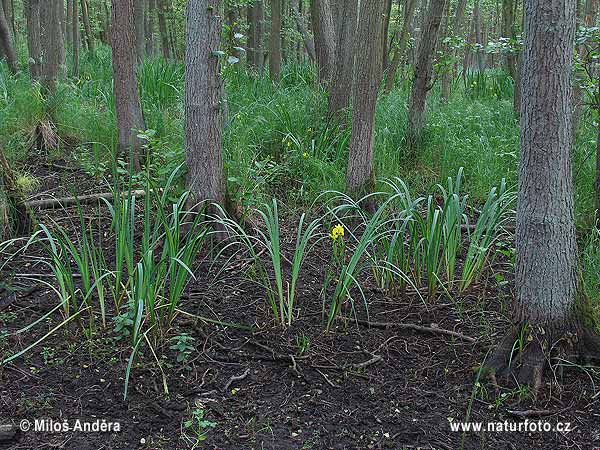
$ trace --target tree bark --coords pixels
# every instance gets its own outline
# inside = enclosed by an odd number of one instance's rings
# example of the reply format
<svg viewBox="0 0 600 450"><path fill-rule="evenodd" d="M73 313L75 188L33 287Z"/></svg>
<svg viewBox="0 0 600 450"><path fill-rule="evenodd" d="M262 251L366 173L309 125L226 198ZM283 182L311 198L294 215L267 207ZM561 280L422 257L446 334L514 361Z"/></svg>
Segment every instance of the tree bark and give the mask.
<svg viewBox="0 0 600 450"><path fill-rule="evenodd" d="M269 39L269 75L272 81L279 82L281 78L281 61L282 57L281 52L281 0L271 0L271 27Z"/></svg>
<svg viewBox="0 0 600 450"><path fill-rule="evenodd" d="M576 303L578 284L578 259L574 217L571 164L572 130L571 90L573 49L575 34L575 3L570 0L525 0L524 55L522 83L521 126L521 154L520 158L515 242L516 246L514 322L520 327L526 326L526 336L518 382L533 384L534 395L539 388L544 367L550 352L556 352L577 342L579 330ZM506 351L506 342L512 340L510 333L490 360L493 368L505 368L511 352Z"/></svg>
<svg viewBox="0 0 600 450"><path fill-rule="evenodd" d="M140 166L140 155L143 142L137 137L139 130L145 130L145 125L141 105L136 70L136 59L134 17L134 9L133 0L112 0L112 36L113 70L115 105L117 120L119 148L120 152L127 155L129 149L132 149L134 169L139 170Z"/></svg>
<svg viewBox="0 0 600 450"><path fill-rule="evenodd" d="M428 93L431 88L433 57L446 0L431 0L427 15L427 19L421 32L415 69L409 103L407 137L406 136L407 152L410 157L414 156L415 151L421 142L423 132L426 125L426 101Z"/></svg>
<svg viewBox="0 0 600 450"><path fill-rule="evenodd" d="M7 61L9 69L13 74L17 72L17 63L16 54L13 45L10 31L3 7L0 4L0 46L5 57Z"/></svg>
<svg viewBox="0 0 600 450"><path fill-rule="evenodd" d="M154 55L154 32L155 26L154 21L156 5L156 0L147 0L146 9L145 32L145 39L146 37L145 46L146 46L145 50L147 55Z"/></svg>
<svg viewBox="0 0 600 450"><path fill-rule="evenodd" d="M298 31L301 35L303 39L304 46L309 57L312 62L316 62L315 44L313 38L309 34L306 28L302 14L300 10L300 5L299 0L293 0L293 5L292 7L295 18Z"/></svg>
<svg viewBox="0 0 600 450"><path fill-rule="evenodd" d="M328 105L329 116L336 121L340 121L344 112L349 106L352 89L352 76L354 68L354 57L353 53L354 49L357 19L358 0L337 0L336 16L339 24L337 32L336 57L336 61L333 71L333 77L329 92Z"/></svg>
<svg viewBox="0 0 600 450"><path fill-rule="evenodd" d="M190 207L195 207L198 203L209 201L224 204L226 188L221 143L221 82L219 72L219 58L213 53L219 49L221 28L219 12L220 0L199 0L187 2L187 36L185 74L185 109L186 125L185 136L186 158L188 168L187 187L191 194Z"/></svg>
<svg viewBox="0 0 600 450"><path fill-rule="evenodd" d="M168 60L171 56L170 51L170 47L168 33L168 27L165 15L166 9L165 0L157 0L157 9L159 25L159 31L161 39L161 44L162 54L164 58Z"/></svg>
<svg viewBox="0 0 600 450"><path fill-rule="evenodd" d="M95 47L89 14L89 10L87 0L81 0L82 19L86 36L87 49L92 52L95 50Z"/></svg>
<svg viewBox="0 0 600 450"><path fill-rule="evenodd" d="M80 29L79 18L78 1L76 0L71 1L72 11L71 18L72 36L73 66L73 75L75 78L79 77L79 68L80 46Z"/></svg>
<svg viewBox="0 0 600 450"><path fill-rule="evenodd" d="M41 76L41 37L40 14L40 5L39 0L27 0L24 6L27 23L27 38L29 58L29 65L30 75L33 80L39 80Z"/></svg>
<svg viewBox="0 0 600 450"><path fill-rule="evenodd" d="M404 14L404 21L399 35L397 39L398 43L393 55L391 63L386 72L384 94L389 94L393 87L397 71L402 60L405 56L408 40L410 34L409 32L411 24L413 20L417 2L417 0L406 0Z"/></svg>
<svg viewBox="0 0 600 450"><path fill-rule="evenodd" d="M346 178L346 191L357 199L372 192L375 187L375 177L373 165L374 146L375 113L378 91L381 79L381 34L383 29L381 25L381 17L383 13L384 3L379 0L361 0L359 14L357 38L355 45L355 70L353 92L354 104L352 118L352 125L349 156ZM372 201L367 201L363 206L368 210L373 210L375 206Z"/></svg>
<svg viewBox="0 0 600 450"><path fill-rule="evenodd" d="M483 45L482 26L481 11L480 4L480 0L476 0L474 6L473 13L473 17L475 29L475 43L477 47L476 50L478 69L480 73L484 73L486 66L486 62L484 50L481 48Z"/></svg>
<svg viewBox="0 0 600 450"><path fill-rule="evenodd" d="M514 0L502 0L502 37L511 40L511 41L515 39L514 23L515 22L514 11ZM506 69L514 81L516 78L516 57L514 52L510 52L506 55L505 62Z"/></svg>
<svg viewBox="0 0 600 450"><path fill-rule="evenodd" d="M134 16L135 38L135 48L137 60L140 65L143 61L145 50L145 18L146 0L134 0Z"/></svg>
<svg viewBox="0 0 600 450"><path fill-rule="evenodd" d="M64 40L62 30L62 22L64 14L64 5L62 0L47 0L41 4L42 8L40 12L41 38L42 55L41 80L43 86L47 93L53 94L55 92L57 80L66 74Z"/></svg>
<svg viewBox="0 0 600 450"><path fill-rule="evenodd" d="M382 53L382 67L381 69L382 73L387 69L388 63L388 57L389 53L388 44L389 28L392 9L392 0L386 0L386 4L384 12L383 21L383 32L381 37Z"/></svg>
<svg viewBox="0 0 600 450"><path fill-rule="evenodd" d="M313 31L318 74L319 82L323 87L327 87L331 81L335 59L335 35L333 18L330 0L311 0L311 11Z"/></svg>
<svg viewBox="0 0 600 450"><path fill-rule="evenodd" d="M67 8L65 32L65 42L67 47L70 48L72 47L72 26L73 4L73 0L67 0L66 5Z"/></svg>

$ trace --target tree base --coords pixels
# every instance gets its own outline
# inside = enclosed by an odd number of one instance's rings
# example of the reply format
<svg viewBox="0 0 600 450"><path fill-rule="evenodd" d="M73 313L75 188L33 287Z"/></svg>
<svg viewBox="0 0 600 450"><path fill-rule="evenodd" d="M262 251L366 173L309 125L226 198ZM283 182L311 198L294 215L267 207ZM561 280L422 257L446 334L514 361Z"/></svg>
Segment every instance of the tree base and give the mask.
<svg viewBox="0 0 600 450"><path fill-rule="evenodd" d="M562 374L562 365L553 365L552 361L556 359L570 361L582 360L586 362L600 359L600 337L590 330L579 327L578 332L568 332L559 337L554 337L542 329L536 330L529 329L526 325L519 325L511 328L488 360L484 362L483 368L493 385L499 389L498 379L509 383L514 382L518 385L526 385L531 387L534 399L538 397L545 372L549 367L555 375L558 367L559 379Z"/></svg>

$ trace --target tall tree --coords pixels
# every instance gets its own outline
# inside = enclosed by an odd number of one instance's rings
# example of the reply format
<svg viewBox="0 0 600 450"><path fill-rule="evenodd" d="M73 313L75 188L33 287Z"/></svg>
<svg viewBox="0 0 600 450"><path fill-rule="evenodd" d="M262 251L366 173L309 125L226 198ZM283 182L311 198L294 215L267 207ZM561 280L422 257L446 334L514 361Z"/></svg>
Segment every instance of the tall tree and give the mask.
<svg viewBox="0 0 600 450"><path fill-rule="evenodd" d="M282 60L281 45L282 17L281 0L271 0L271 27L269 39L269 74L272 81L279 82L281 77L281 58Z"/></svg>
<svg viewBox="0 0 600 450"><path fill-rule="evenodd" d="M417 4L417 0L406 0L404 10L404 17L402 27L398 35L395 40L398 42L394 50L392 60L389 66L386 70L385 79L384 93L389 94L393 87L397 72L402 60L405 56L410 33L409 32L414 16Z"/></svg>
<svg viewBox="0 0 600 450"><path fill-rule="evenodd" d="M331 5L330 0L311 0L311 21L313 29L315 48L317 66L319 81L323 86L327 86L331 80L333 71L333 66L335 63L335 31Z"/></svg>
<svg viewBox="0 0 600 450"><path fill-rule="evenodd" d="M224 204L226 189L222 154L221 131L221 112L220 108L221 92L221 84L219 68L219 60L215 53L220 48L221 21L220 14L220 0L194 0L187 3L187 40L185 62L185 110L186 124L185 137L186 159L188 168L187 179L187 187L191 194L189 207L196 207L200 202L211 201Z"/></svg>
<svg viewBox="0 0 600 450"><path fill-rule="evenodd" d="M143 142L137 136L140 129L144 131L145 127L137 81L134 18L134 0L112 0L112 40L113 70L115 105L117 120L119 149L121 153L128 154L128 150L132 148L133 158L132 163L136 169L140 169L140 155Z"/></svg>
<svg viewBox="0 0 600 450"><path fill-rule="evenodd" d="M17 69L17 63L15 51L12 43L12 39L10 29L5 15L4 8L0 4L0 45L2 52L6 58L9 68L12 73L16 73Z"/></svg>
<svg viewBox="0 0 600 450"><path fill-rule="evenodd" d="M154 22L156 5L156 0L147 0L146 8L145 29L145 49L147 55L154 55L154 32L155 26Z"/></svg>
<svg viewBox="0 0 600 450"><path fill-rule="evenodd" d="M295 18L298 31L302 36L305 49L311 61L316 61L315 47L314 40L309 34L305 26L303 14L301 8L302 3L298 0L293 0L292 9Z"/></svg>
<svg viewBox="0 0 600 450"><path fill-rule="evenodd" d="M161 39L161 46L162 54L165 59L169 59L171 55L169 39L168 26L166 19L166 14L167 8L165 0L157 0L157 10L159 25L159 31Z"/></svg>
<svg viewBox="0 0 600 450"><path fill-rule="evenodd" d="M465 18L466 4L468 0L459 0L456 7L452 29L452 37L462 37ZM441 88L441 97L442 101L447 101L450 96L452 78L455 76L457 64L455 62L442 73ZM453 60L457 57L457 49L453 46L449 49L449 53L448 57Z"/></svg>
<svg viewBox="0 0 600 450"><path fill-rule="evenodd" d="M138 63L142 63L145 52L145 20L146 0L134 0L134 12L135 46L136 55Z"/></svg>
<svg viewBox="0 0 600 450"><path fill-rule="evenodd" d="M87 49L92 52L96 49L95 48L89 13L89 9L87 0L81 0L81 7L82 19L84 27L86 38L87 45Z"/></svg>
<svg viewBox="0 0 600 450"><path fill-rule="evenodd" d="M574 217L571 163L572 132L571 121L571 91L573 48L575 33L575 3L571 0L525 0L524 54L521 114L521 142L515 243L516 247L514 321L516 325L507 335L488 364L490 368L501 373L518 368L508 366L508 361L521 361L518 376L519 382L532 385L536 394L541 384L543 371L551 353L562 355L573 355L573 346L577 345L576 351L581 351L591 343L598 353L598 339L585 330L580 314L582 305L577 305L578 287L578 259ZM512 354L518 334L524 336L524 347L519 359Z"/></svg>
<svg viewBox="0 0 600 450"><path fill-rule="evenodd" d="M354 58L353 51L355 43L355 39L357 20L358 0L336 0L335 17L336 15L336 62L333 69L333 77L329 92L328 105L329 115L336 120L340 120L342 112L349 106L352 88L352 77L354 66Z"/></svg>
<svg viewBox="0 0 600 450"><path fill-rule="evenodd" d="M512 41L515 37L515 29L514 31L515 19L514 15L515 9L515 0L502 0L502 22L501 33L503 37ZM514 52L508 52L505 58L505 64L508 72L515 81L516 78L517 63Z"/></svg>
<svg viewBox="0 0 600 450"><path fill-rule="evenodd" d="M430 0L426 21L421 31L411 92L409 101L408 122L406 141L408 154L412 156L420 143L424 129L426 125L426 102L428 93L431 88L433 58L446 0Z"/></svg>
<svg viewBox="0 0 600 450"><path fill-rule="evenodd" d="M72 31L72 37L73 65L73 76L78 78L79 74L79 67L80 45L80 29L79 16L78 1L76 0L71 1L72 11L71 17L72 23L71 22Z"/></svg>
<svg viewBox="0 0 600 450"><path fill-rule="evenodd" d="M41 78L41 36L40 13L40 0L26 0L24 7L27 24L27 37L29 60L30 75L32 79L37 80Z"/></svg>
<svg viewBox="0 0 600 450"><path fill-rule="evenodd" d="M66 74L64 39L62 29L62 25L64 17L64 4L62 0L47 0L40 3L41 7L40 14L42 58L41 75L41 82L47 92L52 94L55 90L57 81Z"/></svg>
<svg viewBox="0 0 600 450"><path fill-rule="evenodd" d="M381 19L383 13L384 3L379 0L361 0L360 5L357 37L355 45L355 70L353 90L353 101L352 126L349 155L346 178L346 191L357 198L374 191L375 185L375 178L373 165L374 145L375 111L378 91L381 79L381 34L383 29ZM369 210L374 210L374 204L369 202L363 206Z"/></svg>

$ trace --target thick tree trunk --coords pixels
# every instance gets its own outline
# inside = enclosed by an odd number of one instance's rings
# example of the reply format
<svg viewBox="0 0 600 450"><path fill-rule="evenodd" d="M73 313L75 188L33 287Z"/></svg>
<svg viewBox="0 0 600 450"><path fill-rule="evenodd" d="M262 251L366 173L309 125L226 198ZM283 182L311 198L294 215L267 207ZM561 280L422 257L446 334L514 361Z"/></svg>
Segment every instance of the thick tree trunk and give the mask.
<svg viewBox="0 0 600 450"><path fill-rule="evenodd" d="M79 75L79 68L80 46L80 33L78 0L72 0L72 12L71 17L72 21L71 26L72 37L73 65L72 71L74 77L77 78Z"/></svg>
<svg viewBox="0 0 600 450"><path fill-rule="evenodd" d="M523 90L521 110L521 144L515 241L516 247L514 320L518 327L526 326L526 335L519 381L533 385L535 394L541 384L541 378L548 354L578 341L576 306L578 274L578 259L574 217L571 164L572 130L571 90L573 49L575 34L575 3L570 0L525 0L524 55L522 82ZM506 350L506 342L512 340L510 333L491 360L492 368L505 369L511 352Z"/></svg>
<svg viewBox="0 0 600 450"><path fill-rule="evenodd" d="M134 17L134 9L133 0L112 0L112 38L113 70L115 105L117 120L119 148L120 152L126 155L133 145L133 163L136 170L140 168L140 155L143 143L137 136L138 132L145 129L136 73L136 61Z"/></svg>
<svg viewBox="0 0 600 450"><path fill-rule="evenodd" d="M92 30L90 20L89 14L89 10L87 0L81 0L82 19L86 36L87 49L92 52L96 49L95 48Z"/></svg>
<svg viewBox="0 0 600 450"><path fill-rule="evenodd" d="M374 146L375 113L378 91L381 79L381 17L383 13L384 3L379 0L361 0L359 14L357 38L355 44L355 72L353 90L353 104L352 125L349 156L346 179L346 191L357 198L373 192L375 185L375 177L373 165ZM373 210L375 205L371 202L367 202L364 206L367 210Z"/></svg>
<svg viewBox="0 0 600 450"><path fill-rule="evenodd" d="M25 10L25 14L27 21L27 38L29 58L29 65L30 75L33 80L39 80L41 76L41 37L40 14L40 4L39 0L27 0L24 6Z"/></svg>
<svg viewBox="0 0 600 450"><path fill-rule="evenodd" d="M164 58L168 60L171 56L169 40L168 33L168 27L165 15L167 10L166 11L166 7L165 0L157 0L157 9L159 25L159 29L161 40L161 44L162 54Z"/></svg>
<svg viewBox="0 0 600 450"><path fill-rule="evenodd" d="M339 24L337 27L336 62L333 70L333 77L329 92L328 105L329 116L339 122L344 112L349 106L352 89L352 76L354 68L354 57L353 53L355 42L356 27L357 21L358 0L337 0L336 16Z"/></svg>
<svg viewBox="0 0 600 450"><path fill-rule="evenodd" d="M455 13L452 33L453 37L457 37L462 36L464 24L467 0L460 0L458 1ZM448 101L451 91L452 79L455 77L457 69L457 63L453 63L451 68L449 68L443 72L441 83L441 101ZM456 49L452 48L449 55L453 60L458 55Z"/></svg>
<svg viewBox="0 0 600 450"><path fill-rule="evenodd" d="M55 92L57 80L66 74L65 56L65 49L62 28L62 22L64 14L64 5L62 0L47 0L41 3L42 7L40 11L41 38L42 54L41 82L46 92L51 94Z"/></svg>
<svg viewBox="0 0 600 450"><path fill-rule="evenodd" d="M213 53L219 49L221 28L219 12L219 0L199 0L188 2L187 10L187 36L185 74L185 109L186 125L185 136L186 158L188 167L187 187L192 196L190 207L195 206L201 202L209 201L224 204L226 190L221 143L221 112L220 108L221 92L221 82L219 72L219 58Z"/></svg>
<svg viewBox="0 0 600 450"><path fill-rule="evenodd" d="M389 94L393 87L398 68L405 56L409 36L410 36L409 30L414 17L415 10L417 4L417 0L406 0L404 14L404 21L399 35L397 39L398 43L393 55L392 60L386 72L385 81L384 94Z"/></svg>
<svg viewBox="0 0 600 450"><path fill-rule="evenodd" d="M312 24L314 37L316 57L319 81L322 86L327 87L332 78L333 70L333 66L335 62L335 31L330 0L311 0L311 8Z"/></svg>
<svg viewBox="0 0 600 450"><path fill-rule="evenodd" d="M135 47L136 55L138 63L142 63L144 58L145 50L145 18L146 0L134 0L134 16L135 38Z"/></svg>
<svg viewBox="0 0 600 450"><path fill-rule="evenodd" d="M281 0L271 0L271 27L269 39L269 74L272 81L279 82L281 78L281 57L282 59L281 50Z"/></svg>
<svg viewBox="0 0 600 450"><path fill-rule="evenodd" d="M12 41L11 35L9 27L3 8L0 4L0 45L2 52L6 58L8 64L9 70L13 73L17 73L17 63L15 51L13 46Z"/></svg>
<svg viewBox="0 0 600 450"><path fill-rule="evenodd" d="M406 135L407 152L409 156L413 157L417 147L421 144L422 134L426 125L426 101L428 93L431 87L433 56L445 6L445 0L431 0L427 16L427 20L421 32L414 76L409 103L407 137Z"/></svg>

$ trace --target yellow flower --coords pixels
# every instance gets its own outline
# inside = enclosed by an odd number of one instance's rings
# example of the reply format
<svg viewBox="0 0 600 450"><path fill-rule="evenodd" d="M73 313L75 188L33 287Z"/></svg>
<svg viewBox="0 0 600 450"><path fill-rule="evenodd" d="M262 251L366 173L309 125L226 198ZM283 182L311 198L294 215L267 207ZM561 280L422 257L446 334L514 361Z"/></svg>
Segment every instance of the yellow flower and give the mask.
<svg viewBox="0 0 600 450"><path fill-rule="evenodd" d="M344 236L344 228L341 224L337 224L332 230L329 235L334 241Z"/></svg>
<svg viewBox="0 0 600 450"><path fill-rule="evenodd" d="M306 152L304 152L303 155L304 158L309 158L309 154Z"/></svg>
<svg viewBox="0 0 600 450"><path fill-rule="evenodd" d="M287 141L287 144L288 148L291 147L292 143L291 141Z"/></svg>

